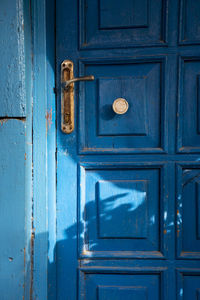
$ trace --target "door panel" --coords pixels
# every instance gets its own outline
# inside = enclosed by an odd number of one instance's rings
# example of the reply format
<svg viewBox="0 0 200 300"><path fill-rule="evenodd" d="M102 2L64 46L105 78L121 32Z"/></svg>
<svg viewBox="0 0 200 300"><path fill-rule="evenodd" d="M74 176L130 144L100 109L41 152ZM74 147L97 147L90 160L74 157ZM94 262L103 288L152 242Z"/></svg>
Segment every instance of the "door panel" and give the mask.
<svg viewBox="0 0 200 300"><path fill-rule="evenodd" d="M80 176L80 223L79 225L82 229L79 236L80 242L80 255L84 258L96 257L103 258L155 258L159 259L163 258L167 251L160 229L166 227L163 220L164 212L167 208L163 201L164 191L160 191L160 182L165 177L163 166L149 165L149 167L141 164L140 167L132 165L125 165L121 166L117 164L109 167L101 164L101 170L98 166L90 165L85 167L81 165Z"/></svg>
<svg viewBox="0 0 200 300"><path fill-rule="evenodd" d="M182 152L191 153L200 153L200 58L196 57L180 57L180 71L179 100L179 110L178 121L179 125L178 130L178 151Z"/></svg>
<svg viewBox="0 0 200 300"><path fill-rule="evenodd" d="M195 164L189 164L185 165L178 165L177 168L178 169L177 184L178 186L177 191L177 243L178 257L186 259L200 259L200 195L200 171L199 166L195 166Z"/></svg>
<svg viewBox="0 0 200 300"><path fill-rule="evenodd" d="M179 27L180 31L179 38L179 42L181 45L200 44L200 32L199 28L200 12L200 4L198 1L184 0L180 0L180 22Z"/></svg>
<svg viewBox="0 0 200 300"><path fill-rule="evenodd" d="M150 0L127 0L123 1L123 5L121 2L101 0L81 0L79 4L80 20L79 26L80 38L80 49L93 49L121 47L153 46L166 45L167 2L168 1Z"/></svg>
<svg viewBox="0 0 200 300"><path fill-rule="evenodd" d="M194 0L123 0L81 0L77 1L57 0L57 41L56 48L58 93L57 154L57 245L56 253L57 273L57 299L102 300L153 300L198 299L200 287L200 254L199 188L200 164L199 159L200 139L199 89L200 57L199 34L200 22L198 1ZM94 81L75 83L75 130L70 134L64 134L60 128L61 117L60 68L62 62L67 59L73 60L75 77L94 75ZM113 109L113 102L119 98L124 98L128 103L128 110L123 114L117 114Z"/></svg>
<svg viewBox="0 0 200 300"><path fill-rule="evenodd" d="M103 60L89 61L81 62L81 75L92 74L96 77L94 82L80 84L79 104L80 108L79 112L80 116L80 153L131 153L135 152L142 153L148 152L150 153L167 151L166 147L167 131L164 135L165 105L165 62L164 58L151 58L140 59L133 59L126 61L118 59L114 61ZM114 100L120 97L126 99L129 105L128 111L122 115L118 115L113 111L112 106Z"/></svg>
<svg viewBox="0 0 200 300"><path fill-rule="evenodd" d="M161 273L150 273L142 272L133 274L128 272L123 274L118 273L107 273L105 274L96 272L92 273L81 271L81 277L85 275L85 284L83 289L81 290L80 299L97 300L108 300L112 299L119 300L123 299L130 300L134 299L135 300L159 300L161 292Z"/></svg>
<svg viewBox="0 0 200 300"><path fill-rule="evenodd" d="M180 300L180 299L193 300L199 300L200 294L200 272L192 269L188 270L181 269L179 270L178 268L177 273L177 280L178 284L179 292L177 299Z"/></svg>

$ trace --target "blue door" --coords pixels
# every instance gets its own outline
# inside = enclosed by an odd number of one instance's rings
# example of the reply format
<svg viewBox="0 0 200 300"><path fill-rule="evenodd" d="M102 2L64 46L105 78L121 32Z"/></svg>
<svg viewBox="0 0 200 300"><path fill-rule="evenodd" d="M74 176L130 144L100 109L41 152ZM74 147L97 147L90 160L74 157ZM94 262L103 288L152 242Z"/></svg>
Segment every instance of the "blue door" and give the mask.
<svg viewBox="0 0 200 300"><path fill-rule="evenodd" d="M56 35L58 108L57 137L57 245L56 253L57 273L57 299L61 300L193 300L200 299L200 92L200 2L196 0L84 0L76 1L57 0ZM94 80L74 83L74 101L75 115L74 128L68 133L61 131L61 66L64 60L70 60L74 70L74 77L94 75Z"/></svg>

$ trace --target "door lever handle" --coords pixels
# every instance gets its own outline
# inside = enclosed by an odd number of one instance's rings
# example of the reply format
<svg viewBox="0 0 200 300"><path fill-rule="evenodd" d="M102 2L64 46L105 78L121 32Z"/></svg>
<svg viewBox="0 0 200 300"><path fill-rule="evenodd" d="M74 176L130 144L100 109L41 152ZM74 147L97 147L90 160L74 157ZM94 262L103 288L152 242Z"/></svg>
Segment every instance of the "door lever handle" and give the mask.
<svg viewBox="0 0 200 300"><path fill-rule="evenodd" d="M88 75L90 76L83 76L76 78L71 79L66 81L62 83L64 89L68 89L69 85L75 82L82 81L92 81L94 80L94 76L92 75Z"/></svg>
<svg viewBox="0 0 200 300"><path fill-rule="evenodd" d="M61 128L63 132L68 134L74 131L74 110L75 112L74 105L74 83L80 81L90 81L94 80L94 76L92 75L84 76L76 78L74 78L74 74L73 69L74 66L72 61L68 60L65 60L61 65Z"/></svg>

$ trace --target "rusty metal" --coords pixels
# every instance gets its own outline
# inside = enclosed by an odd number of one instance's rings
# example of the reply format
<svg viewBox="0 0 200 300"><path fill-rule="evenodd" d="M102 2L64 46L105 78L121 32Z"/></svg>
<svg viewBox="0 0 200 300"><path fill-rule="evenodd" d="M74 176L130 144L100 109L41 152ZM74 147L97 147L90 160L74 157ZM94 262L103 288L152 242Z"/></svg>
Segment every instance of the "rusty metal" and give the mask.
<svg viewBox="0 0 200 300"><path fill-rule="evenodd" d="M73 62L69 61L70 60L65 60L61 65L61 128L64 133L71 133L74 129L74 83L72 83L66 90L63 86L63 82L64 83L69 80L73 79Z"/></svg>
<svg viewBox="0 0 200 300"><path fill-rule="evenodd" d="M74 79L73 62L69 60L65 60L61 65L61 128L63 132L68 134L74 131L74 83L80 81L90 81L94 80L94 76L92 75L75 78Z"/></svg>

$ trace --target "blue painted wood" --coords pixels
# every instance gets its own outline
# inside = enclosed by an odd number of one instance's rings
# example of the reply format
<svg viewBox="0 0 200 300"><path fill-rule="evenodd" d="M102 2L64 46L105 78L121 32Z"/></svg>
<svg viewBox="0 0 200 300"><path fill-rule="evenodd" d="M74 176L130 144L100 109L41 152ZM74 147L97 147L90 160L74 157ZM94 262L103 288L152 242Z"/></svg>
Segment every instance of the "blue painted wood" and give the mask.
<svg viewBox="0 0 200 300"><path fill-rule="evenodd" d="M91 273L87 273L87 271L81 274L81 276L85 276L85 280L87 283L86 290L80 292L80 299L88 298L86 299L96 299L107 300L111 298L119 300L124 299L130 300L131 299L143 300L147 299L156 300L160 299L160 290L161 274L152 273L152 274L145 273L140 275L129 272L123 274L111 273L102 274L97 272Z"/></svg>
<svg viewBox="0 0 200 300"><path fill-rule="evenodd" d="M178 300L183 299L183 296L186 299L199 299L200 295L199 291L200 291L199 287L200 285L200 271L198 268L197 270L191 269L178 269L177 271L177 275L178 281L177 279L178 284L177 297Z"/></svg>
<svg viewBox="0 0 200 300"><path fill-rule="evenodd" d="M1 1L0 16L0 33L1 39L0 44L0 48L1 66L0 71L1 81L0 90L1 100L0 113L0 117L14 117L25 116L26 114L25 80L25 65L24 22L24 13L23 0L12 0L6 1Z"/></svg>
<svg viewBox="0 0 200 300"><path fill-rule="evenodd" d="M166 175L161 168L165 167L149 164L149 170L145 164L135 165L137 164L121 165L116 163L107 165L91 164L81 167L80 173L81 179L80 184L84 192L80 191L80 234L79 238L80 254L81 258L113 258L111 257L126 258L142 257L149 258L163 258L168 255L166 240L161 244L162 237L159 233L159 227L167 227L166 220L159 225L159 215L164 216L164 212L168 210L167 205L163 206L163 210L158 211L159 195L159 181L163 181ZM97 213L97 219L93 217Z"/></svg>
<svg viewBox="0 0 200 300"><path fill-rule="evenodd" d="M54 87L55 85L55 57L54 48L55 44L54 37L54 0L50 1L32 1L32 8L33 48L34 55L33 64L33 72L34 76L33 87L34 91L33 114L33 173L33 231L34 233L32 241L33 246L32 269L32 297L35 299L55 299L56 295L56 265L55 263L56 235L56 158L55 119L56 111Z"/></svg>
<svg viewBox="0 0 200 300"><path fill-rule="evenodd" d="M10 0L8 1L2 1L0 5L0 20L1 24L0 29L1 39L0 44L1 66L1 84L0 91L1 95L0 116L0 136L1 144L0 167L0 176L1 180L0 197L1 201L0 205L1 239L0 264L0 289L1 299L30 299L31 273L31 220L32 198L32 132L31 73L32 68L31 63L31 40L30 9L29 2L20 0Z"/></svg>
<svg viewBox="0 0 200 300"><path fill-rule="evenodd" d="M26 115L25 150L25 175L26 175L24 184L25 188L25 196L24 200L25 214L25 219L22 221L25 227L25 238L26 244L25 249L26 249L25 253L24 268L25 266L24 289L24 299L29 299L31 294L32 270L32 249L31 245L32 223L32 161L32 42L31 25L30 2L25 1L23 2L24 20L24 41L25 47L24 51L25 71L24 85L25 89L26 103Z"/></svg>
<svg viewBox="0 0 200 300"><path fill-rule="evenodd" d="M48 215L48 283L48 299L52 300L56 299L56 232L56 102L54 89L55 87L55 2L56 1L52 0L46 2L46 33L47 37L46 42L46 49L47 63L46 67L47 81L47 106L46 117L47 139L47 146L48 150L47 155L47 171L48 175L47 179Z"/></svg>
<svg viewBox="0 0 200 300"><path fill-rule="evenodd" d="M111 1L101 0L99 3L99 10L100 24L99 28L102 29L113 29L128 28L130 27L135 28L139 28L137 27L144 28L149 26L148 21L149 23L148 16L148 0L138 1L125 0L123 7L120 2L116 3L115 3ZM134 12L137 11L137 13Z"/></svg>
<svg viewBox="0 0 200 300"><path fill-rule="evenodd" d="M136 153L149 152L154 153L167 151L167 126L165 126L165 116L168 110L164 93L167 82L164 72L166 63L164 58L151 58L127 60L120 58L113 60L104 59L92 61L88 60L81 61L80 66L80 70L81 74L92 74L96 77L94 82L80 84L80 111L84 111L80 115L80 153L118 153ZM129 104L129 109L125 115L118 116L113 112L112 105L115 99L120 97L125 98ZM91 119L91 115L95 115L95 118Z"/></svg>
<svg viewBox="0 0 200 300"><path fill-rule="evenodd" d="M54 36L52 36L53 24L53 1L49 1L48 6L45 1L34 1L32 4L33 30L33 44L34 58L33 62L34 68L34 82L33 80L34 90L33 121L33 200L34 204L33 209L33 229L34 233L33 242L33 273L32 296L36 299L47 299L49 294L49 299L54 299L55 280L54 276L55 270L54 254L55 248L55 228L56 224L55 215L55 127L55 102L53 90L54 84ZM48 22L50 17L52 23ZM48 211L48 204L50 210Z"/></svg>
<svg viewBox="0 0 200 300"><path fill-rule="evenodd" d="M166 44L167 38L166 24L168 16L162 11L167 12L166 8L168 1L138 1L124 0L122 9L121 3L116 3L112 1L83 0L79 1L80 23L79 31L80 29L79 46L83 49L88 49L111 48L134 47L157 46Z"/></svg>
<svg viewBox="0 0 200 300"><path fill-rule="evenodd" d="M180 3L180 20L181 20L179 28L179 43L182 45L187 44L185 45L198 44L200 43L200 34L198 26L199 22L200 14L200 5L198 1L181 0Z"/></svg>
<svg viewBox="0 0 200 300"><path fill-rule="evenodd" d="M199 134L199 124L198 126L199 118L199 87L199 80L200 64L199 57L183 57L181 56L179 61L180 65L179 82L179 101L178 106L179 116L178 121L179 125L178 130L178 151L188 153L192 152L197 153L200 151Z"/></svg>
<svg viewBox="0 0 200 300"><path fill-rule="evenodd" d="M174 300L179 299L199 299L199 271L200 267L199 250L199 159L199 32L198 3L192 0L178 1L143 1L81 0L72 2L59 0L56 4L57 14L56 20L57 100L58 117L57 122L57 243L56 249L57 283L57 299L148 299ZM60 129L60 65L65 58L74 61L75 77L91 74L95 76L95 81L78 83L75 88L75 131L69 135L63 134ZM113 100L120 97L126 98L129 103L129 109L126 114L117 117L112 109Z"/></svg>
<svg viewBox="0 0 200 300"><path fill-rule="evenodd" d="M1 188L0 189L0 224L1 232L0 273L0 291L2 300L11 299L22 299L24 294L24 278L26 269L25 262L27 248L25 242L26 238L25 215L25 166L26 162L25 143L25 122L18 120L5 120L0 120L0 136L1 144L0 167Z"/></svg>

